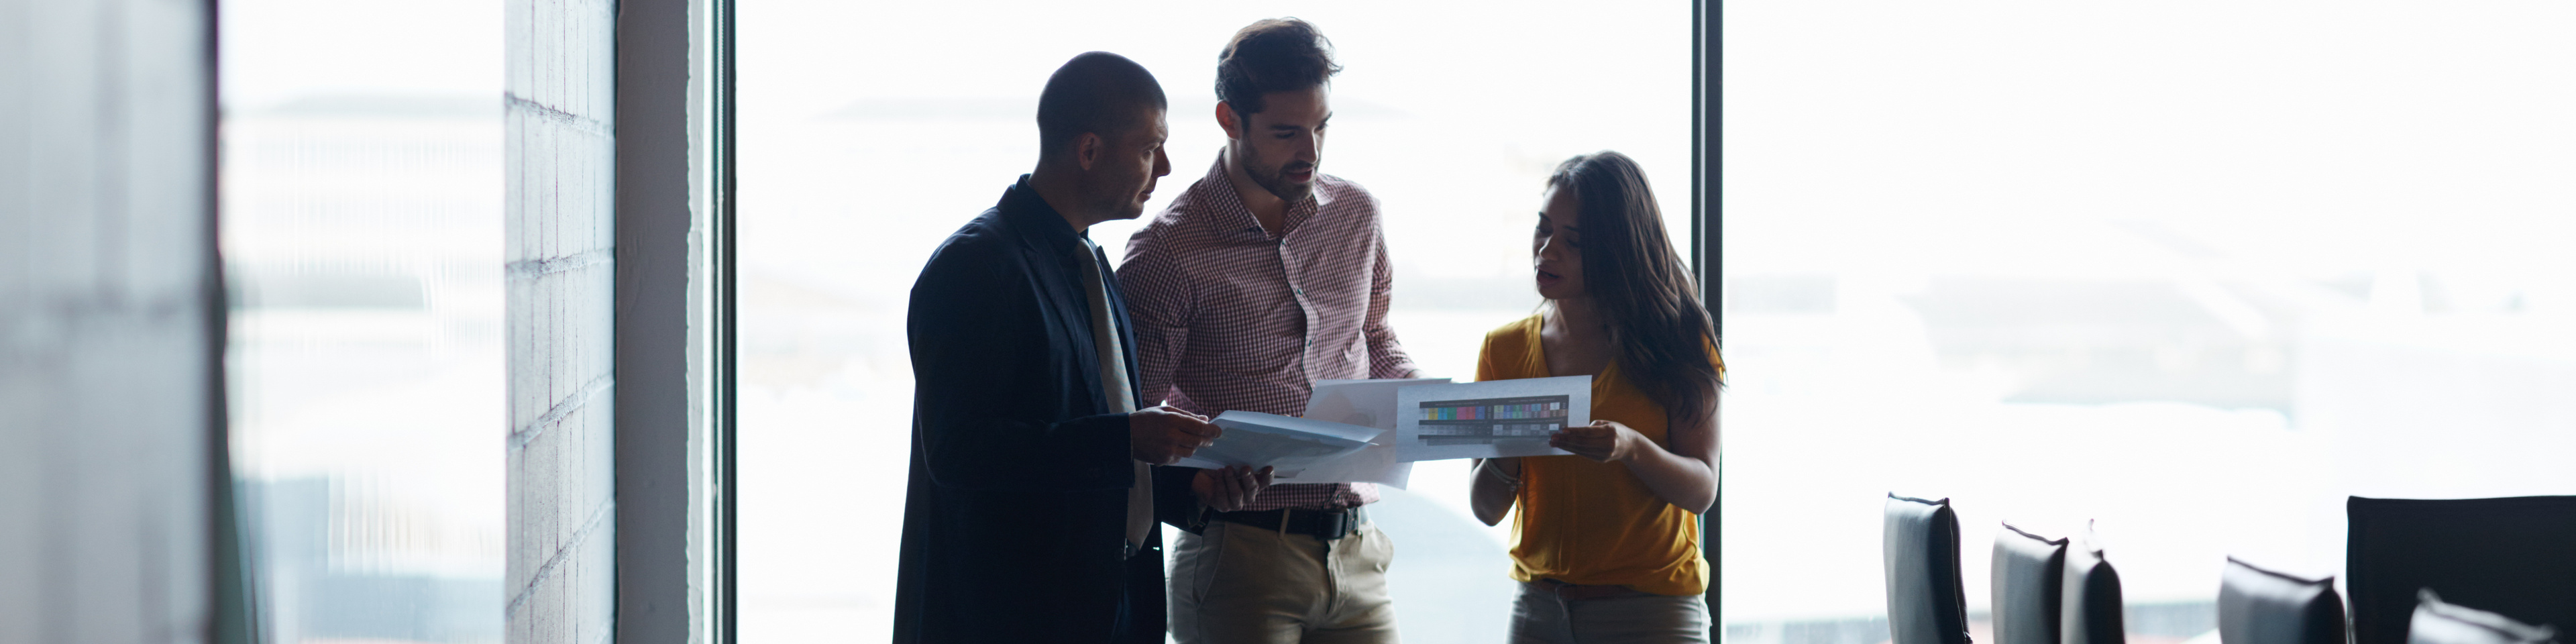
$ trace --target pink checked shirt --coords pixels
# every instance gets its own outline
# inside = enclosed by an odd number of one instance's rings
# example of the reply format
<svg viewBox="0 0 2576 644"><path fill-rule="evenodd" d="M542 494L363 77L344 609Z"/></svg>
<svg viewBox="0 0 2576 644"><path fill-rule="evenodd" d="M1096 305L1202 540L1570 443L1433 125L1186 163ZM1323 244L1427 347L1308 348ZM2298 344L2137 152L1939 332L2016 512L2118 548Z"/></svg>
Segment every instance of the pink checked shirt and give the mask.
<svg viewBox="0 0 2576 644"><path fill-rule="evenodd" d="M1222 155L1211 170L1130 239L1125 260L1117 272L1134 328L1143 401L1167 401L1185 410L1211 416L1230 409L1300 416L1315 379L1413 378L1417 369L1385 322L1392 278L1375 199L1357 184L1317 172L1312 196L1289 207L1281 235L1265 231L1228 181ZM1354 507L1378 500L1374 484L1276 484L1259 495L1247 510Z"/></svg>

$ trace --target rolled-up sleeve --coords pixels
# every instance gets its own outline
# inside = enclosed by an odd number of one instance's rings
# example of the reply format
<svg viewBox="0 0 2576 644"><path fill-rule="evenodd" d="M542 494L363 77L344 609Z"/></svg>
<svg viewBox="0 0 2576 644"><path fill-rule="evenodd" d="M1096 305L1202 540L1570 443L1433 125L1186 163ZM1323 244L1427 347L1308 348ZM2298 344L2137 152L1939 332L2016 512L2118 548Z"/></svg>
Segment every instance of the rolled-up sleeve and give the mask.
<svg viewBox="0 0 2576 644"><path fill-rule="evenodd" d="M1126 258L1116 272L1135 336L1140 398L1149 406L1167 399L1184 408L1194 408L1174 384L1174 373L1190 342L1190 325L1195 315L1193 293L1176 253L1158 236L1152 227L1137 231L1129 241Z"/></svg>

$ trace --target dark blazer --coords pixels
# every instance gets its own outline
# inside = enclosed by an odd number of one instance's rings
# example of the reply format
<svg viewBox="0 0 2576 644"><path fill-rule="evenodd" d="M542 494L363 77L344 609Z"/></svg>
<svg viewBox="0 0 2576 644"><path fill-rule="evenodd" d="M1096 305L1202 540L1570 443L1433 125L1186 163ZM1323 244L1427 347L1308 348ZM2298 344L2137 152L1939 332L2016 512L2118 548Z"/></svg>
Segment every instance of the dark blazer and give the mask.
<svg viewBox="0 0 2576 644"><path fill-rule="evenodd" d="M1127 491L1134 482L1128 420L1104 398L1083 276L1088 251L1075 231L1029 187L1025 174L994 206L951 235L932 256L911 291L908 337L916 386L910 470L900 557L894 641L900 643L1049 642L1162 642L1166 631L1160 533L1131 558L1124 554ZM1111 287L1109 305L1121 328L1131 391L1139 390L1123 298ZM1186 479L1173 475L1178 491L1158 489L1158 497L1186 501Z"/></svg>

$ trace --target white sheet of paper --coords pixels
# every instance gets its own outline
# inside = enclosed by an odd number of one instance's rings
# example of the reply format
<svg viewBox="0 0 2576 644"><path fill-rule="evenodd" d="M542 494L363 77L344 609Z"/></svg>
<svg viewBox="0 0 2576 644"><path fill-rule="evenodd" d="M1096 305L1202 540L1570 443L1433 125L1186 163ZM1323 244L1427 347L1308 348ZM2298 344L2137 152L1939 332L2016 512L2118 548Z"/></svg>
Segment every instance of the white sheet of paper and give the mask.
<svg viewBox="0 0 2576 644"><path fill-rule="evenodd" d="M1274 473L1274 483L1326 483L1369 482L1404 488L1408 485L1412 463L1400 458L1394 441L1396 393L1401 387L1451 382L1445 378L1419 378L1415 379L1321 380L1315 382L1304 414L1306 419L1331 421L1385 430L1371 445L1352 455L1316 463L1294 472L1283 469Z"/></svg>
<svg viewBox="0 0 2576 644"><path fill-rule="evenodd" d="M1386 432L1377 428L1243 411L1227 411L1211 420L1225 431L1215 443L1176 463L1186 467L1213 468L1237 465L1277 467L1279 471L1301 471L1316 464L1332 461L1361 451Z"/></svg>
<svg viewBox="0 0 2576 644"><path fill-rule="evenodd" d="M1590 376L1502 380L1472 383L1419 385L1397 388L1395 441L1400 461L1410 461L1570 454L1547 445L1548 435L1568 427L1589 424Z"/></svg>

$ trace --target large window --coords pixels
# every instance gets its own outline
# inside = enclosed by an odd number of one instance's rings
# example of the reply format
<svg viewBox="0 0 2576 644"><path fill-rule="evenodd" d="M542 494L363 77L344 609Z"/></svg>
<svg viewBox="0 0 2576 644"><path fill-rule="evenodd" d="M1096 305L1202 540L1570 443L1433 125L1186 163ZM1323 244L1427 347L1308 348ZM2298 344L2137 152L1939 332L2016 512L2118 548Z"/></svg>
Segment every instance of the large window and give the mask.
<svg viewBox="0 0 2576 644"><path fill-rule="evenodd" d="M2576 255L2565 250L2576 208L2565 177L2576 176L2576 40L2576 10L2554 3L1989 3L1728 3L1725 24L1725 311L1732 384L1726 399L1725 611L1730 642L1878 642L1886 639L1878 510L1886 492L1952 498L1962 512L1970 611L1984 611L1988 545L2002 519L2062 537L2094 524L2125 586L2132 642L2171 641L2207 634L2224 555L2322 576L2341 573L2345 496L2466 497L2576 493L2576 398L2563 393L2576 381Z"/></svg>
<svg viewBox="0 0 2576 644"><path fill-rule="evenodd" d="M876 641L889 629L906 469L912 389L903 322L911 282L938 241L992 203L1036 158L1035 98L1051 70L1079 52L1104 49L1133 57L1157 74L1170 98L1172 175L1163 179L1149 214L1207 173L1224 141L1214 119L1213 66L1226 37L1255 19L1291 15L1313 21L1333 40L1347 69L1333 84L1334 121L1319 171L1358 181L1382 199L1397 280L1392 326L1428 375L1470 379L1483 332L1532 312L1537 300L1528 282L1528 241L1546 171L1574 154L1614 148L1640 159L1658 189L1677 242L1690 230L1691 6L1687 3L1140 2L947 4L739 0L740 631L748 641ZM1462 461L1418 467L1409 490L1390 490L1373 514L1398 545L1390 580L1407 642L1487 642L1501 638L1512 590L1501 530L1478 525L1465 508L1467 475ZM1120 257L1133 222L1093 227L1091 236Z"/></svg>
<svg viewBox="0 0 2576 644"><path fill-rule="evenodd" d="M221 239L232 302L229 376L234 456L263 594L258 604L275 643L502 641L504 391L501 269L502 159L500 6L496 3L357 3L299 0L222 2Z"/></svg>

